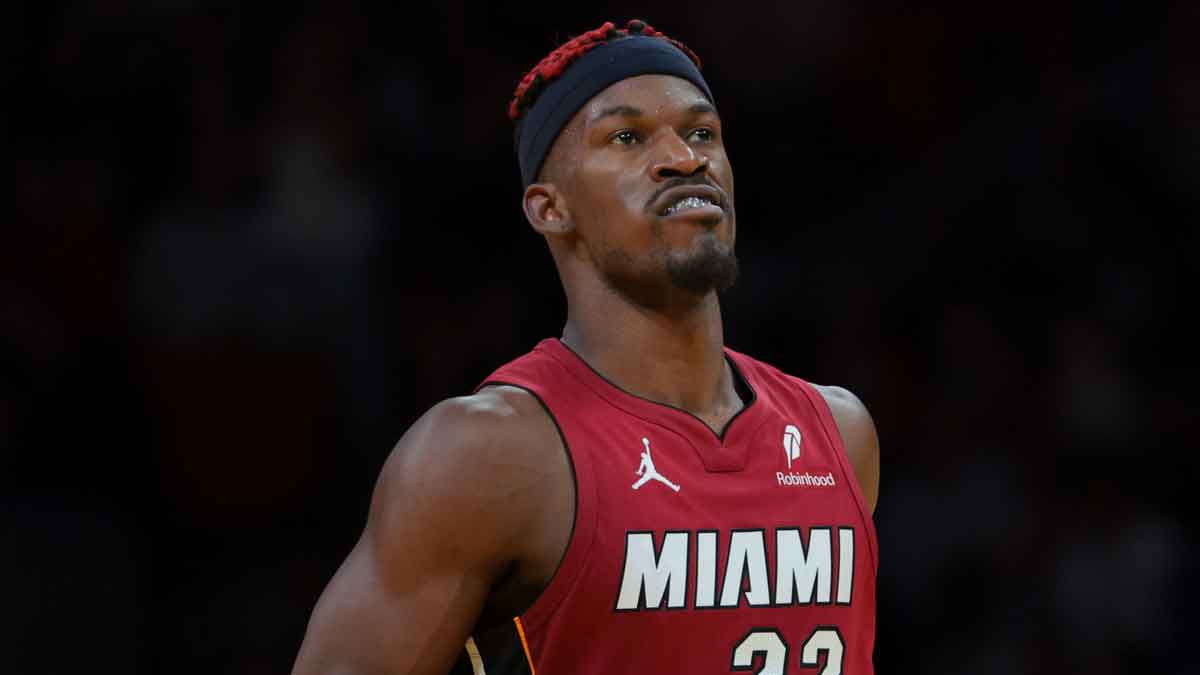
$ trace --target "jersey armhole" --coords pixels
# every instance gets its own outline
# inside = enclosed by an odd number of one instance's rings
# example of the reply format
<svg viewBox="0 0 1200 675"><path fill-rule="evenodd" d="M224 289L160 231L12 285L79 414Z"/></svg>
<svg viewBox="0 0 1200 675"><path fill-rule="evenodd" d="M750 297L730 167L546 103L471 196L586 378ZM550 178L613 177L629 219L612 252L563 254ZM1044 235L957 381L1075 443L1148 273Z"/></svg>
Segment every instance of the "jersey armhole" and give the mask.
<svg viewBox="0 0 1200 675"><path fill-rule="evenodd" d="M828 404L824 397L812 384L798 378L792 379L800 384L801 388L817 415L825 435L832 446L844 476L845 475L861 517L868 532L868 545L874 567L878 570L877 535L872 514L866 503L860 484L843 442L842 437Z"/></svg>
<svg viewBox="0 0 1200 675"><path fill-rule="evenodd" d="M594 539L596 517L594 491L594 481L590 480L590 469L585 458L578 458L572 453L566 436L557 418L542 396L532 386L505 379L489 379L480 384L475 391L488 386L507 386L519 389L529 394L537 401L554 425L570 468L574 489L574 512L572 525L566 547L551 578L533 602L517 617L527 629L539 628L545 624L573 589L581 575Z"/></svg>

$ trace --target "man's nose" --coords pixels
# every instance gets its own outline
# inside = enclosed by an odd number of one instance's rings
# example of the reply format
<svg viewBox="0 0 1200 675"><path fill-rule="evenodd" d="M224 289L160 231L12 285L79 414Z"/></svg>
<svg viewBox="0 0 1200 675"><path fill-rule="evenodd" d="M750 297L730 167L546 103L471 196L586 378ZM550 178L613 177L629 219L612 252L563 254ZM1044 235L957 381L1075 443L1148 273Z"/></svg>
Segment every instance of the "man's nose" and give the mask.
<svg viewBox="0 0 1200 675"><path fill-rule="evenodd" d="M708 159L693 149L687 142L672 131L667 131L655 139L655 161L651 168L653 178L658 182L672 177L689 176L706 171L708 167Z"/></svg>

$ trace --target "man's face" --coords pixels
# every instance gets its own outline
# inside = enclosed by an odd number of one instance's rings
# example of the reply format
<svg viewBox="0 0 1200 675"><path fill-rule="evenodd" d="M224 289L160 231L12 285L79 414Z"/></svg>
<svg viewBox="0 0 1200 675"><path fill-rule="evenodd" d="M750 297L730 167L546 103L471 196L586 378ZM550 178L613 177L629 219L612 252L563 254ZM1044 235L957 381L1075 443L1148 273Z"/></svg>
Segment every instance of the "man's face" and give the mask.
<svg viewBox="0 0 1200 675"><path fill-rule="evenodd" d="M689 82L673 76L647 75L619 81L589 100L560 135L552 152L554 180L561 187L578 234L578 252L588 257L611 287L643 305L671 304L682 295L696 297L731 286L737 274L732 170L726 155L719 115L700 90Z"/></svg>

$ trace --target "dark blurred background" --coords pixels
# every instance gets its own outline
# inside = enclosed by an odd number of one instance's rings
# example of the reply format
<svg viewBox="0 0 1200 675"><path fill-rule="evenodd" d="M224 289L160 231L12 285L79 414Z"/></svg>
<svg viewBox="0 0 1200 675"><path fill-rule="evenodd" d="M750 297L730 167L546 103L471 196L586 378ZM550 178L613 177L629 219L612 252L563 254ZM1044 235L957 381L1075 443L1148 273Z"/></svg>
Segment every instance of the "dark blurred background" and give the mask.
<svg viewBox="0 0 1200 675"><path fill-rule="evenodd" d="M1193 258L1200 244L1200 15L1194 2L911 3L834 0L763 3L612 3L602 8L543 2L417 7L357 2L232 4L178 1L22 3L5 11L6 129L16 207L0 253L0 672L17 674L78 672L262 674L288 672L315 599L359 534L375 475L396 439L433 402L469 391L486 373L562 329L564 303L546 247L524 223L505 106L520 75L563 39L611 20L640 17L698 51L724 118L737 178L743 278L724 301L728 344L816 382L847 385L873 410L883 443L878 664L879 673L1200 673L1187 628L1197 625L1196 522L1184 517L1198 468Z"/></svg>

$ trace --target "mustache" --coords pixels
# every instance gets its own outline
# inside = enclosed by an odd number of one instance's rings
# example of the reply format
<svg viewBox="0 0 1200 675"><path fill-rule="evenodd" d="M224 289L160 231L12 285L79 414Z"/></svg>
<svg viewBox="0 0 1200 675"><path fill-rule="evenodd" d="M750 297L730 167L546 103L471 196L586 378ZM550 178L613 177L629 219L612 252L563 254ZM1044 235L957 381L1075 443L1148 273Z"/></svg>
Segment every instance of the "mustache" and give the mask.
<svg viewBox="0 0 1200 675"><path fill-rule="evenodd" d="M645 209L652 212L654 203L667 191L682 186L705 186L710 187L716 190L721 194L723 199L728 203L728 197L725 192L711 181L705 173L698 173L690 176L679 176L670 178L658 189L653 193L646 203Z"/></svg>

